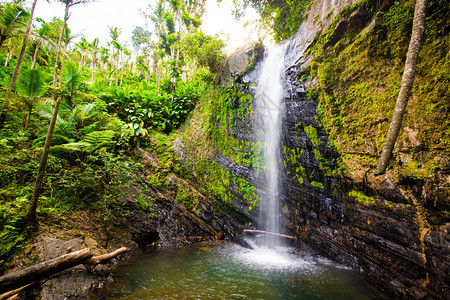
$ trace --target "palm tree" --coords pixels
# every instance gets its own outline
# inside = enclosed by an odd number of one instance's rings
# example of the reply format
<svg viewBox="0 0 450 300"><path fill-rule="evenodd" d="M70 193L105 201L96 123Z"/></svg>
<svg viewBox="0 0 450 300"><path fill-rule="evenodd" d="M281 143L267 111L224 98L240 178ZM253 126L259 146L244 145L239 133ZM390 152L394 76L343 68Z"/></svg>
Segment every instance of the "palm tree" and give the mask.
<svg viewBox="0 0 450 300"><path fill-rule="evenodd" d="M402 121L411 92L412 86L414 81L414 77L416 64L422 41L425 25L427 0L417 0L414 13L412 32L404 69L400 91L396 103L392 120L387 135L386 141L375 171L375 175L379 175L384 174L391 158L394 146L402 125Z"/></svg>
<svg viewBox="0 0 450 300"><path fill-rule="evenodd" d="M44 94L45 90L43 78L41 73L39 69L30 69L22 72L18 80L17 85L17 91L22 98L22 102L23 101L28 110L24 126L24 130L27 130L29 122L30 116L35 105L40 99L40 97Z"/></svg>
<svg viewBox="0 0 450 300"><path fill-rule="evenodd" d="M118 84L118 79L119 65L119 61L121 53L122 50L123 52L124 46L115 40L114 39L111 43L113 46L113 57L112 57L114 60L114 56L115 54L116 59L116 63L115 68L113 66L113 70L115 70L116 76L116 87ZM115 49L118 51L114 54L114 53L114 49Z"/></svg>
<svg viewBox="0 0 450 300"><path fill-rule="evenodd" d="M121 32L121 30L116 26L113 27L109 26L108 27L108 28L110 32L109 34L111 38L111 42L108 43L109 47L110 45L112 49L111 69L111 74L110 87L112 83L112 73L116 67L117 69L118 67L118 65L114 66L113 61L114 63L114 58L116 55L115 51L113 51L117 48L117 44L120 45L118 42L118 37L120 36Z"/></svg>
<svg viewBox="0 0 450 300"><path fill-rule="evenodd" d="M79 50L80 55L79 70L80 72L84 66L85 59L87 56L90 45L84 37L82 37L80 43L79 41L76 45Z"/></svg>
<svg viewBox="0 0 450 300"><path fill-rule="evenodd" d="M69 18L70 17L69 12L70 7L80 4L85 4L94 0L58 0L56 1L62 2L65 6L65 10L63 22L63 26L60 33L58 41L57 51L54 70L53 83L53 87L56 87L57 83L58 66L61 49L61 45L63 38L64 31L66 27L66 24Z"/></svg>
<svg viewBox="0 0 450 300"><path fill-rule="evenodd" d="M68 45L72 42L71 41L75 39L78 35L79 34L71 35L71 30L67 27L67 23L66 25L63 36L64 49L64 53L66 53ZM61 65L61 73L59 83L61 86L63 74L66 55L63 55Z"/></svg>
<svg viewBox="0 0 450 300"><path fill-rule="evenodd" d="M105 65L108 61L110 56L109 49L102 47L100 50L100 60L102 64L101 67L101 71L103 74Z"/></svg>
<svg viewBox="0 0 450 300"><path fill-rule="evenodd" d="M37 219L37 214L36 212L38 200L46 166L51 144L54 129L57 122L59 109L61 100L61 96L58 96L55 106L52 112L51 118L46 137L37 175L32 194L28 211L23 220L25 228L35 223ZM74 64L68 64L64 74L65 83L64 90L69 93L66 94L67 100L71 105L72 98L76 93L82 82L82 78Z"/></svg>
<svg viewBox="0 0 450 300"><path fill-rule="evenodd" d="M3 109L8 109L9 105L9 99L11 91L14 89L14 85L16 84L16 80L19 73L20 66L22 63L23 57L25 53L25 51L27 47L27 40L31 30L31 25L33 24L33 20L34 10L36 7L37 0L33 0L33 4L31 7L31 13L28 13L28 17L27 22L29 20L27 28L23 40L22 49L20 49L19 57L17 58L16 67L14 68L14 72L10 82L8 90L6 93L5 102L3 102ZM1 124L3 122L1 121L0 121Z"/></svg>
<svg viewBox="0 0 450 300"><path fill-rule="evenodd" d="M0 51L5 40L19 35L23 35L30 19L30 14L23 8L17 5L16 6L7 2L5 6L0 6Z"/></svg>
<svg viewBox="0 0 450 300"><path fill-rule="evenodd" d="M89 46L90 46L90 49L92 57L92 71L91 80L93 83L95 74L97 62L97 55L100 49L98 46L99 44L99 39L97 38L95 38Z"/></svg>
<svg viewBox="0 0 450 300"><path fill-rule="evenodd" d="M36 222L37 218L37 205L41 187L47 162L49 152L51 144L53 132L55 127L57 117L61 99L62 98L58 96L49 126L46 137L42 154L39 165L39 167L32 194L28 211L23 220L25 228L26 227L30 226Z"/></svg>
<svg viewBox="0 0 450 300"><path fill-rule="evenodd" d="M66 68L64 72L64 84L63 89L65 93L65 97L64 97L67 103L70 107L73 107L73 98L75 97L79 90L81 85L84 81L84 80L81 74L77 69L76 65L75 64L71 62L72 63L68 63Z"/></svg>
<svg viewBox="0 0 450 300"><path fill-rule="evenodd" d="M47 38L52 31L51 25L50 24L45 22L43 19L37 18L37 21L41 22L42 24L40 28L38 29L36 33L37 35L33 57L31 65L31 68L34 69L36 65L37 56L39 51L39 49L42 43L47 40Z"/></svg>

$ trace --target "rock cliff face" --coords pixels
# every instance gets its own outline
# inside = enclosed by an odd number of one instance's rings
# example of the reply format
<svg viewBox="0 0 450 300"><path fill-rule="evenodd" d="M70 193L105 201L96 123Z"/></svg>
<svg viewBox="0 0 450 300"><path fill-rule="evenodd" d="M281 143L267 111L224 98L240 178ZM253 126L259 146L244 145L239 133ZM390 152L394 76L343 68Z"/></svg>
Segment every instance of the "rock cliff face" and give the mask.
<svg viewBox="0 0 450 300"><path fill-rule="evenodd" d="M444 149L432 152L441 163L430 176L421 178L417 175L402 175L402 156L419 157L421 153L431 153L432 149L424 145L417 130L406 127L395 154L397 158L392 169L383 176L374 177L372 164L378 156L377 145L363 143L364 151L340 140L338 135L329 136L330 126L317 114L319 102L306 96L308 89L318 85L316 76L303 83L300 79L305 73L305 68L313 61L314 53L307 50L331 24L332 28L323 47L333 47L351 31L364 33L373 29L375 23L369 18L366 7L355 6L345 14L338 14L341 9L357 1L315 1L298 33L287 42L285 66L285 114L282 127L280 151L283 158L284 168L281 175L283 187L282 200L282 218L288 234L296 235L300 240L326 256L359 270L387 294L403 299L450 299L449 282L450 243L449 230L449 184L448 151ZM257 223L258 214L248 208L248 197L235 191L240 187L233 180L237 178L257 186L255 164L245 164L236 160L236 155L225 155L220 147L209 147L215 150L207 154L226 174L220 181L226 190L226 194L237 209L243 211L252 222ZM218 122L221 131L236 140L242 152L256 154L252 129L252 115L248 114L238 118L234 116L235 112L227 110L226 124ZM182 157L194 165L198 156L187 155L197 140L202 140L205 134L200 123L201 115L196 115L185 131L195 133L188 142L184 140ZM239 87L250 94L258 76L260 61L253 70L245 75L237 74L235 78ZM375 127L383 122L388 124L388 116L370 125ZM391 4L384 2L378 9L387 9Z"/></svg>

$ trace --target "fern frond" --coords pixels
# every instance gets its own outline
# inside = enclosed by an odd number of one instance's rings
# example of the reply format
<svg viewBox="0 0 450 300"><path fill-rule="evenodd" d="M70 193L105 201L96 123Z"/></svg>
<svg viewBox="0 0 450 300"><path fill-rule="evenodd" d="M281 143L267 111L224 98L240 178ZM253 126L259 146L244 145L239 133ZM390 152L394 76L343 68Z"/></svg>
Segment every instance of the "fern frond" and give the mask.
<svg viewBox="0 0 450 300"><path fill-rule="evenodd" d="M92 151L94 151L100 148L107 146L111 146L113 143L113 139L115 135L115 132L110 130L105 130L107 131L96 131L89 133L84 137L83 141L92 145L93 147Z"/></svg>

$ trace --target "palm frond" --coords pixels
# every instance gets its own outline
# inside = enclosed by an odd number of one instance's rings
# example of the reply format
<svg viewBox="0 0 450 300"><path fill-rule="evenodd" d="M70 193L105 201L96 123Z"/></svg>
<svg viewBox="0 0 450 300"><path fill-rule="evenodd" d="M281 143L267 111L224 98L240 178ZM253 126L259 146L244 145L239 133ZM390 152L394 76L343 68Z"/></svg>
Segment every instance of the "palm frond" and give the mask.
<svg viewBox="0 0 450 300"><path fill-rule="evenodd" d="M23 33L28 23L31 14L19 6L8 3L7 2L1 14L0 21L0 31L2 35L9 36L13 36L16 34Z"/></svg>
<svg viewBox="0 0 450 300"><path fill-rule="evenodd" d="M21 95L28 98L33 102L34 99L40 97L44 94L45 90L44 82L42 74L39 69L29 69L27 70L23 70L17 82L16 87L17 92Z"/></svg>
<svg viewBox="0 0 450 300"><path fill-rule="evenodd" d="M42 103L38 106L37 111L38 114L42 117L49 119L51 119L53 114L54 108L50 103L46 102L47 103ZM61 118L59 112L56 120L57 124L63 122L64 120L65 119Z"/></svg>
<svg viewBox="0 0 450 300"><path fill-rule="evenodd" d="M83 81L83 77L82 76L78 71L78 69L74 63L68 63L64 69L64 79L66 88L70 91L72 91L76 89Z"/></svg>

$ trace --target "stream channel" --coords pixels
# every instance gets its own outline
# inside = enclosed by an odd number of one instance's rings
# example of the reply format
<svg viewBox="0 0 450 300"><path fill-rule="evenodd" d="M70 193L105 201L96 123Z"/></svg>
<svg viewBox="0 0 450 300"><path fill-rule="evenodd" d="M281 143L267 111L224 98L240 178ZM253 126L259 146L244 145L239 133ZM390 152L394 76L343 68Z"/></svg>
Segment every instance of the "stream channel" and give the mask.
<svg viewBox="0 0 450 300"><path fill-rule="evenodd" d="M161 248L153 250L120 266L114 274L114 281L110 283L90 296L90 300L99 299L300 299L304 300L315 299L381 299L377 291L367 284L359 273L324 259L320 259L309 256L291 254L289 248L271 249L267 247L256 247L250 250L228 242L218 242L191 245L180 248Z"/></svg>

